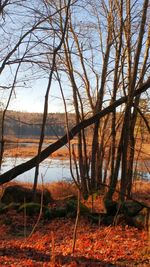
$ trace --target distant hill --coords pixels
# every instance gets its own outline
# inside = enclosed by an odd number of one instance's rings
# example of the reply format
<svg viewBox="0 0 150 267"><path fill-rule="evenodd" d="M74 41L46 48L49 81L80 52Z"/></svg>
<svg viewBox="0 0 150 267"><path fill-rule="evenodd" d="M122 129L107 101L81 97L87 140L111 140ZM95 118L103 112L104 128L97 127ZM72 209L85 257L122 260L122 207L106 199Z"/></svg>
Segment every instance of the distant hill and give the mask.
<svg viewBox="0 0 150 267"><path fill-rule="evenodd" d="M41 129L42 119L42 113L38 113L18 112L9 110L6 112L5 127L5 136L23 137L28 138L35 137L39 137ZM45 135L49 137L52 136L61 136L65 134L66 133L66 129L65 114L63 113L49 113L47 119L45 133ZM68 114L69 124L69 128L73 126L75 121L75 115L73 114Z"/></svg>

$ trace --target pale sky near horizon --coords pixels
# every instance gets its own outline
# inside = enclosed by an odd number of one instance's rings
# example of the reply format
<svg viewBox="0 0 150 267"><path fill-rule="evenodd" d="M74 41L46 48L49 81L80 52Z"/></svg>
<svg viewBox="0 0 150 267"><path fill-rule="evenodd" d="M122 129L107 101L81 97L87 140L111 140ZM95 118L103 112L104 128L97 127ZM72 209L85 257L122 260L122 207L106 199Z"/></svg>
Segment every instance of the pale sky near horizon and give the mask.
<svg viewBox="0 0 150 267"><path fill-rule="evenodd" d="M23 90L17 92L16 95L16 99L14 96L12 99L8 109L13 110L25 112L37 112L39 113L43 112L44 106L44 95L45 87L43 91L41 90L38 90L38 88L34 87L35 88L26 88L23 92ZM49 100L49 112L55 113L56 112L63 112L63 104L61 100L57 98L58 94L59 93L53 92L53 88L51 88L52 90L53 96L50 95ZM38 93L38 96L36 93L37 89L40 93ZM56 95L56 99L55 97ZM59 110L58 108L59 106Z"/></svg>
<svg viewBox="0 0 150 267"><path fill-rule="evenodd" d="M15 95L12 96L11 101L9 105L8 110L14 110L24 112L35 112L39 113L43 112L44 108L44 102L45 94L47 86L47 80L41 79L42 80L34 81L31 86L25 86L24 88L20 87L15 89ZM53 83L50 90L48 113L64 112L64 106L61 95L60 90L57 83L55 81L55 84ZM70 91L68 87L63 91L66 95L66 102L69 98ZM68 112L72 111L72 107L70 106L69 105ZM6 103L6 100L8 96L5 96L4 99L5 99L4 103Z"/></svg>

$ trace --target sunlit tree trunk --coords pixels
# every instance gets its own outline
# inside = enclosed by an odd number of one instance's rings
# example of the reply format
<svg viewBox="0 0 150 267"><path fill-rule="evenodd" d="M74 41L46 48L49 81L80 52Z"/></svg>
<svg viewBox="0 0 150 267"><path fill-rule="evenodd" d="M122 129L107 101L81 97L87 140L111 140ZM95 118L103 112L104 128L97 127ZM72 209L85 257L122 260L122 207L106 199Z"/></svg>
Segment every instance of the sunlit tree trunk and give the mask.
<svg viewBox="0 0 150 267"><path fill-rule="evenodd" d="M105 197L109 199L112 199L113 194L116 187L117 182L118 178L119 164L117 164L118 160L120 163L120 148L118 149L118 153L116 157L116 110L114 110L112 114L111 131L111 162L110 175L109 180L110 178L109 184L110 182L110 188L109 186L108 191ZM116 52L115 57L114 79L113 84L113 89L112 98L111 102L114 103L116 100L117 92L119 84L120 73L120 69L119 65L121 56L122 43L123 25L123 1L120 1L120 6L118 3L117 9L117 13L119 13L120 21L119 20L120 25L118 25L118 38L116 37L114 43L115 41L115 48ZM115 159L116 161L116 171L115 168ZM114 31L115 33L115 28Z"/></svg>
<svg viewBox="0 0 150 267"><path fill-rule="evenodd" d="M131 137L131 141L134 145L134 141L133 132L131 136L131 132L132 127L131 122L131 109L133 101L133 97L137 79L138 72L138 68L142 47L142 43L144 35L145 30L144 32L145 27L146 19L148 4L149 0L145 0L143 4L142 16L140 26L135 54L132 73L131 72L131 24L130 1L127 1L127 24L125 27L125 32L127 44L127 48L128 78L128 101L126 107L124 120L123 129L123 140L122 161L122 165L121 182L121 186L120 193L121 200L124 200L125 197L124 197L127 192L127 187L128 189L128 195L130 195L129 188L131 188L132 181L132 167L129 166L130 172L128 172L129 157L129 153L132 155L133 152L128 152L133 148L130 148L130 135ZM131 176L128 176L128 174L131 174Z"/></svg>
<svg viewBox="0 0 150 267"><path fill-rule="evenodd" d="M102 107L104 95L105 88L107 75L108 65L109 60L110 50L112 43L112 29L111 24L112 22L111 11L108 15L108 31L106 47L106 52L105 52L103 65L101 79L101 83L97 98L97 101L95 109L95 114L102 109ZM97 160L97 156L99 144L99 131L100 121L97 121L94 127L94 130L92 143L92 147L91 166L91 185L93 190L96 190L97 188L96 181L98 180L96 176Z"/></svg>

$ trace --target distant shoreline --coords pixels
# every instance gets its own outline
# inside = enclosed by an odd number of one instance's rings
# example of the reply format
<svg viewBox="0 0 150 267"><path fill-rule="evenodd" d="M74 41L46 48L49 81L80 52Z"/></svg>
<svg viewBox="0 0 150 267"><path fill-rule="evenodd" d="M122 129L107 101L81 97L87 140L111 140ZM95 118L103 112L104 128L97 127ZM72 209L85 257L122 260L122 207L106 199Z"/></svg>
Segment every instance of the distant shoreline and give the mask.
<svg viewBox="0 0 150 267"><path fill-rule="evenodd" d="M37 155L38 150L38 146L36 145L37 146L31 145L33 146L20 146L7 148L4 153L4 157L20 157L24 158L29 157L33 157ZM60 149L52 154L51 153L51 157L62 158L60 159L68 158L69 156L69 152L67 147L64 147Z"/></svg>
<svg viewBox="0 0 150 267"><path fill-rule="evenodd" d="M33 157L37 155L39 139L33 138L35 139L29 138L6 138L5 141L5 147L4 156L9 157ZM135 158L139 161L150 160L150 143L143 143L141 147L141 144L137 142L137 144L135 150ZM69 150L67 145L61 148L53 153L52 153L51 157L68 158L69 158ZM59 136L58 138L54 137L50 137L52 138L45 138L43 146L43 149L47 146L53 143L58 140ZM77 152L77 140L76 138L71 141L71 147L73 143L76 147L75 148L75 152ZM89 138L88 152L90 153L91 140ZM77 157L77 153L75 153L76 155Z"/></svg>

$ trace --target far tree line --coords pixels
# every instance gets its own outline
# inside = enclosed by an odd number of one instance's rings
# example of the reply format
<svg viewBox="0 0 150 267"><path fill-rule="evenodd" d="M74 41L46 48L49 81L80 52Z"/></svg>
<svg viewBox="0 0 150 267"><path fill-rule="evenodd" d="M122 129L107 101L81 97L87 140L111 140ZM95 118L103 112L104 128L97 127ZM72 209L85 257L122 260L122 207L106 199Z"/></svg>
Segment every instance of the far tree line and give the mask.
<svg viewBox="0 0 150 267"><path fill-rule="evenodd" d="M40 135L42 120L42 113L37 113L23 112L7 110L5 122L5 128L4 132L5 140L5 144L11 142L17 138L21 140L22 138L33 139L38 139ZM66 126L65 113L48 113L47 120L45 130L45 135L47 139L51 138L56 139L65 135L66 131ZM142 139L142 142L149 143L149 133L145 123L143 122L141 126L141 117L138 115L136 128L139 128L137 132L137 140ZM70 130L75 124L75 113L69 113L68 116L68 125ZM92 136L92 127L87 128L88 135L89 145L91 144ZM106 128L107 133L111 134L111 119L109 119L107 125L107 130ZM144 105L144 112L146 112L145 117L148 122L150 119L150 115L146 107ZM121 122L118 128L118 133L120 133L122 126ZM118 118L122 115L118 111L115 116ZM0 112L0 120L2 117L2 109ZM142 107L144 103L148 101L142 101ZM108 145L110 144L110 140L108 137ZM101 122L102 125L104 123L104 119ZM142 130L142 135L140 134Z"/></svg>
<svg viewBox="0 0 150 267"><path fill-rule="evenodd" d="M8 137L13 138L39 138L41 129L42 119L42 113L17 112L8 110L6 114L5 125L4 133L5 139L9 140L8 139ZM65 118L65 114L61 113L50 113L52 114L48 114L45 131L45 136L46 134L47 138L53 137L57 138L59 136L63 136L65 133L65 124L66 126ZM74 114L70 114L69 123L69 127L71 127L74 123L75 118ZM2 112L1 110L0 117L1 119L2 117Z"/></svg>

